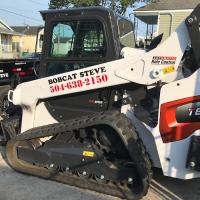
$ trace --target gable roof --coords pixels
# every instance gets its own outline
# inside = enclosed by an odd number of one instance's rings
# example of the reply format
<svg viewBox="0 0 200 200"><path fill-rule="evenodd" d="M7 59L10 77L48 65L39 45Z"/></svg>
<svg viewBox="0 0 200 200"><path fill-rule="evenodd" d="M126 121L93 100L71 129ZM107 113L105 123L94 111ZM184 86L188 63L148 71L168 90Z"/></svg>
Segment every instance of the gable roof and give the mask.
<svg viewBox="0 0 200 200"><path fill-rule="evenodd" d="M177 10L194 9L200 2L200 0L156 0L151 3L145 6L139 8L134 11L151 11L168 10Z"/></svg>
<svg viewBox="0 0 200 200"><path fill-rule="evenodd" d="M6 24L5 22L0 19L0 24L6 29L13 31L11 27Z"/></svg>
<svg viewBox="0 0 200 200"><path fill-rule="evenodd" d="M0 25L1 23L0 30L0 34L13 35L21 35L21 34L15 31L4 22L1 20L0 21Z"/></svg>
<svg viewBox="0 0 200 200"><path fill-rule="evenodd" d="M15 31L14 31L0 27L0 34L13 35L21 35L21 34Z"/></svg>
<svg viewBox="0 0 200 200"><path fill-rule="evenodd" d="M17 32L18 32L25 35L37 35L37 32L39 27L37 26L12 26L11 28Z"/></svg>

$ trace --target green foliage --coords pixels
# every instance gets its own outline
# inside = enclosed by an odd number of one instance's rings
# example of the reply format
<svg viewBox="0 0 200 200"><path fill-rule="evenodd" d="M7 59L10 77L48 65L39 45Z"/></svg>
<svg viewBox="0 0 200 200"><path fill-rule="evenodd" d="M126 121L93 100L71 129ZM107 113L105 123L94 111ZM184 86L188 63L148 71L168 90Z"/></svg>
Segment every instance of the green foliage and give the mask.
<svg viewBox="0 0 200 200"><path fill-rule="evenodd" d="M70 8L70 2L72 1L68 0L50 0L49 5L49 9L60 9L64 7L68 8L69 6Z"/></svg>
<svg viewBox="0 0 200 200"><path fill-rule="evenodd" d="M137 2L148 2L152 0L50 0L49 7L49 9L57 9L73 7L79 7L96 6L102 6L111 8L117 12L118 13L123 15L128 7L134 7L134 4Z"/></svg>
<svg viewBox="0 0 200 200"><path fill-rule="evenodd" d="M98 0L73 0L71 1L74 6L77 7L83 7L92 6L96 6L100 5L100 1Z"/></svg>

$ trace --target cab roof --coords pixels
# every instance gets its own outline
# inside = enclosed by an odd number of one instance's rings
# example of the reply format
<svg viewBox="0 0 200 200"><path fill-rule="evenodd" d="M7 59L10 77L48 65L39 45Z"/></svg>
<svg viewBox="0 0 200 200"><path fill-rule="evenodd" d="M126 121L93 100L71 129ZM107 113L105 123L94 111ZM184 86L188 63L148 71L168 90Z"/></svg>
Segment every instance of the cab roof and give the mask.
<svg viewBox="0 0 200 200"><path fill-rule="evenodd" d="M41 11L40 12L43 18L44 21L46 16L46 15L51 14L63 14L61 13L65 14L65 13L70 15L71 14L78 15L83 13L84 11L84 13L97 12L97 11L100 12L110 14L114 14L113 10L111 10L111 9L100 6L96 6L94 7L81 7L77 8L63 9L52 9Z"/></svg>

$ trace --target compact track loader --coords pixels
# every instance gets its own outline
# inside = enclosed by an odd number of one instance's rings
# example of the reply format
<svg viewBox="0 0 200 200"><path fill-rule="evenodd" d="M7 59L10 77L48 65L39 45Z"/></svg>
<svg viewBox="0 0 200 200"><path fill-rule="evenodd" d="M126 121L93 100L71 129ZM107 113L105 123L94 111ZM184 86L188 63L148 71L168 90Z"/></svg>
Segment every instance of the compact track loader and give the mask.
<svg viewBox="0 0 200 200"><path fill-rule="evenodd" d="M161 167L165 176L183 179L190 179L200 177L200 74L200 35L199 31L200 13L200 4L167 40L159 45L160 38L153 40L149 50L136 49L132 23L126 19L115 14L111 10L99 7L62 10L51 10L41 12L45 22L44 43L39 72L39 79L17 85L15 89L9 91L8 97L17 111L6 120L2 121L2 127L7 140L7 159L11 167L17 171L120 197L128 199L140 199L147 193L152 177L152 167Z"/></svg>

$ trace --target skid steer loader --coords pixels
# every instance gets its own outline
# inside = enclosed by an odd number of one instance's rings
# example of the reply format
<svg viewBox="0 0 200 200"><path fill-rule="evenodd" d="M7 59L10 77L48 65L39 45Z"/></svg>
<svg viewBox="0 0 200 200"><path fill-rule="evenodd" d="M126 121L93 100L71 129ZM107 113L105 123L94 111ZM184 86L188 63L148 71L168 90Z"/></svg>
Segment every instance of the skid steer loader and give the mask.
<svg viewBox="0 0 200 200"><path fill-rule="evenodd" d="M158 39L154 40L150 50L146 51L135 48L135 42L132 23L124 18L115 14L111 10L99 7L62 10L51 10L41 12L45 23L44 44L39 72L40 79L20 84L13 90L9 90L8 97L18 111L0 124L8 141L6 149L7 159L11 167L17 171L116 196L128 199L140 199L147 193L152 177L152 167L162 168L164 175L181 179L190 179L200 177L200 86L200 51L200 35L199 31L200 13L200 5L198 5L191 14L166 41L159 45Z"/></svg>

